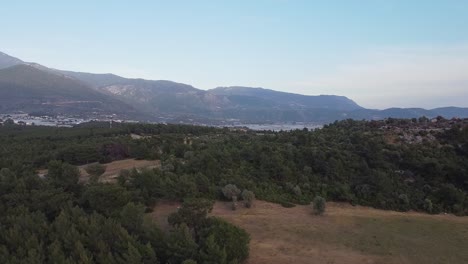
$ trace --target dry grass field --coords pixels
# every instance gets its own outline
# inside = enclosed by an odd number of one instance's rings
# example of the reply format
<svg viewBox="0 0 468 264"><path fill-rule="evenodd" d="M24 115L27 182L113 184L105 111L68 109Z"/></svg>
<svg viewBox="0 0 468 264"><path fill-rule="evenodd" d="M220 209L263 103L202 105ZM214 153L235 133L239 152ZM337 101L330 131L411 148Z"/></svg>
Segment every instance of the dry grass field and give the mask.
<svg viewBox="0 0 468 264"><path fill-rule="evenodd" d="M316 263L321 264L359 263L406 264L412 263L431 264L452 263L456 264L468 263L468 217L458 217L450 215L430 215L411 212L406 213L378 210L370 208L344 204L328 203L325 215L321 216L316 216L311 213L311 208L307 206L297 206L293 208L285 208L279 205L261 201L257 201L252 209L240 208L232 212L228 203L216 202L212 214L222 218L245 229L252 237L249 264L285 263L296 264ZM178 203L162 203L155 207L153 215L156 220L163 228L167 228L167 216L177 208Z"/></svg>
<svg viewBox="0 0 468 264"><path fill-rule="evenodd" d="M118 175L120 171L125 169L128 170L135 168L138 169L148 168L149 169L153 168L157 168L161 165L159 160L144 160L126 159L112 162L107 164L103 164L106 168L106 170L100 178L101 181L106 182L112 182ZM84 169L86 165L80 167L80 171L83 178L88 176Z"/></svg>
<svg viewBox="0 0 468 264"><path fill-rule="evenodd" d="M106 170L100 178L100 182L113 182L118 175L120 171L125 169L130 170L134 168L139 169L148 168L148 169L160 167L160 160L144 160L126 159L124 160L120 160L108 163L102 165L106 166ZM89 176L84 169L89 165L83 165L78 167L80 171L81 176L80 180L85 182L88 180ZM47 174L47 170L41 170L37 173L40 175L44 175Z"/></svg>

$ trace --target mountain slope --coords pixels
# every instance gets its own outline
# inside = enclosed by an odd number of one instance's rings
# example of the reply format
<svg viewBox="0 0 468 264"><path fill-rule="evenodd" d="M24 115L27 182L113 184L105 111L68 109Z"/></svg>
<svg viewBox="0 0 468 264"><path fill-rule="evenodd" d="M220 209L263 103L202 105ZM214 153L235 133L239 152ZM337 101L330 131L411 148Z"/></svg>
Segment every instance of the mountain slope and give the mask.
<svg viewBox="0 0 468 264"><path fill-rule="evenodd" d="M208 105L204 104L203 100L205 92L188 85L167 81L153 81L138 79L128 79L123 82L101 87L98 90L136 106L141 110L157 114L165 113L166 114L201 114Z"/></svg>
<svg viewBox="0 0 468 264"><path fill-rule="evenodd" d="M341 112L336 115L335 111L362 109L356 103L343 96L305 96L297 94L285 93L266 89L241 87L218 88L206 91L195 88L189 85L168 81L158 81L138 79L128 79L112 74L95 74L66 71L60 72L80 80L92 86L97 90L133 105L141 111L149 112L155 115L183 116L192 118L221 119L237 119L254 122L299 121L305 121L310 122L318 116L323 120L331 116L340 116Z"/></svg>
<svg viewBox="0 0 468 264"><path fill-rule="evenodd" d="M95 88L109 85L117 83L121 83L127 80L128 79L112 74L99 74L80 72L67 71L63 71L61 70L60 72L68 76L72 77L85 83Z"/></svg>
<svg viewBox="0 0 468 264"><path fill-rule="evenodd" d="M364 119L380 119L389 117L406 118L425 116L429 117L442 116L447 118L456 117L468 117L468 108L446 107L429 110L418 108L391 108L383 110L365 109L345 96L328 95L310 96L276 91L267 89L236 86L230 87L220 87L206 91L198 89L190 85L164 80L131 79L111 74L97 74L82 72L65 71L46 67L36 63L29 63L0 52L0 112L14 111L37 112L89 115L104 114L116 114L122 118L129 117L173 122L184 121L216 122L233 121L258 123L269 122L316 122L325 123L347 118Z"/></svg>
<svg viewBox="0 0 468 264"><path fill-rule="evenodd" d="M175 82L163 80L157 80L131 79L122 77L112 74L97 74L68 71L59 71L62 73L86 83L98 91L128 103L143 111L158 115L162 113L166 113L176 114L180 112L198 112L197 109L205 106L202 102L201 98L205 93L204 91L197 89L192 86Z"/></svg>
<svg viewBox="0 0 468 264"><path fill-rule="evenodd" d="M288 107L292 109L322 108L327 109L343 110L347 111L361 109L361 107L353 101L343 96L328 95L310 96L276 91L262 88L240 87L218 87L209 91L215 94L230 96L246 96L264 99L275 103L284 107Z"/></svg>
<svg viewBox="0 0 468 264"><path fill-rule="evenodd" d="M61 74L56 74L50 71L41 70L36 67L25 64L21 64L0 70L0 103L2 111L37 111L49 113L78 114L107 113L118 113L122 114L127 113L131 114L135 112L133 108L111 97L105 95L94 90L85 84L71 77Z"/></svg>
<svg viewBox="0 0 468 264"><path fill-rule="evenodd" d="M2 52L0 52L0 69L11 67L17 65L25 63L19 59L6 54Z"/></svg>
<svg viewBox="0 0 468 264"><path fill-rule="evenodd" d="M437 114L438 115L446 117L468 117L468 108L450 107L440 107L442 108L437 108L430 110L433 112Z"/></svg>

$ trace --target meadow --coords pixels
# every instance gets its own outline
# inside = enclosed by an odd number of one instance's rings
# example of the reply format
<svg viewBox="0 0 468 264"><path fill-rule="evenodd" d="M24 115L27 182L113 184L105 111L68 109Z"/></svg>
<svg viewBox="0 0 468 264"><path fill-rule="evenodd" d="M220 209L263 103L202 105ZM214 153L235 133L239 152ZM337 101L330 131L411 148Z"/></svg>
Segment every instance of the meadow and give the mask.
<svg viewBox="0 0 468 264"><path fill-rule="evenodd" d="M468 218L449 215L434 215L412 212L404 212L386 211L360 206L353 206L341 203L328 203L326 213L321 216L312 215L312 209L308 206L296 206L292 208L285 208L280 205L257 200L251 209L240 207L235 211L231 210L230 203L216 202L211 215L222 218L246 230L251 236L249 264L283 263L304 263L330 264L347 263L412 264L468 263ZM169 214L177 210L178 203L162 202L154 208L153 216L163 229L167 227L166 219Z"/></svg>

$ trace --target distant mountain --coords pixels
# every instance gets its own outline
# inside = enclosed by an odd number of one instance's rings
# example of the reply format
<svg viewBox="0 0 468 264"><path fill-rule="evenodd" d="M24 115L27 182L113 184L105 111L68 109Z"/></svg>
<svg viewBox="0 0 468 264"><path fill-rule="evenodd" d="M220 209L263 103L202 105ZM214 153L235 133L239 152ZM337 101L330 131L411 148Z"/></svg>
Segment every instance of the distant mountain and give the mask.
<svg viewBox="0 0 468 264"><path fill-rule="evenodd" d="M58 72L60 72L68 76L73 77L91 86L96 88L104 86L111 85L116 83L120 83L124 82L129 79L127 79L113 74L107 73L109 74L98 74L81 72L65 71L62 70Z"/></svg>
<svg viewBox="0 0 468 264"><path fill-rule="evenodd" d="M92 86L95 90L112 97L116 98L134 106L143 112L151 113L156 116L175 116L183 114L186 115L204 115L214 105L205 96L207 95L206 91L200 90L189 85L163 80L128 79L112 74L96 74L60 71L65 74L71 76Z"/></svg>
<svg viewBox="0 0 468 264"><path fill-rule="evenodd" d="M450 118L451 117L468 117L468 108L452 107L440 107L442 108L437 108L430 110L436 115Z"/></svg>
<svg viewBox="0 0 468 264"><path fill-rule="evenodd" d="M290 109L318 109L316 108L342 110L349 111L363 108L353 101L343 96L328 95L310 96L276 91L262 88L240 87L218 87L209 91L215 94L224 95L230 97L234 96L251 97L262 99Z"/></svg>
<svg viewBox="0 0 468 264"><path fill-rule="evenodd" d="M445 118L449 118L458 117L463 118L468 117L468 108L452 107L447 107L443 108L428 109L418 108L390 108L382 110L362 109L353 111L346 113L346 118L361 119L372 119L376 120L381 119L392 117L393 118L415 118L419 117L424 116L432 118L434 117L441 116Z"/></svg>
<svg viewBox="0 0 468 264"><path fill-rule="evenodd" d="M231 121L259 123L270 122L310 122L325 123L348 118L361 119L380 119L389 117L402 118L443 116L447 118L456 117L468 117L468 108L447 107L428 110L419 108L391 108L383 110L366 109L344 96L329 95L309 96L283 92L267 89L235 86L231 87L220 87L205 91L186 84L163 80L130 79L112 74L99 74L52 69L36 63L29 63L0 52L0 112L16 111L37 112L90 115L103 114L115 114L123 118L129 117L138 119L174 122L218 122Z"/></svg>
<svg viewBox="0 0 468 264"><path fill-rule="evenodd" d="M25 63L19 59L8 55L4 53L0 52L0 69L11 67L17 65Z"/></svg>
<svg viewBox="0 0 468 264"><path fill-rule="evenodd" d="M41 112L55 114L80 114L115 113L123 115L130 115L136 112L134 108L114 98L105 95L96 91L80 81L66 75L49 71L45 71L29 64L19 64L14 66L0 70L0 111L5 112L12 111Z"/></svg>
<svg viewBox="0 0 468 264"><path fill-rule="evenodd" d="M399 118L409 118L425 116L430 117L439 115L428 110L420 108L389 108L383 110L363 109L352 111L347 113L346 117L356 119L383 119L388 117Z"/></svg>

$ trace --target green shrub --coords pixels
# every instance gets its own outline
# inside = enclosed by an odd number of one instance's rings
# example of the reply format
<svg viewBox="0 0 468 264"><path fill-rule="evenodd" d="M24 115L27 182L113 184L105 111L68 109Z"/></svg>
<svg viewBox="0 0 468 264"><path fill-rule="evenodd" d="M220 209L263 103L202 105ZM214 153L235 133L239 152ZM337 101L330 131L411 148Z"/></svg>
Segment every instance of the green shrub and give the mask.
<svg viewBox="0 0 468 264"><path fill-rule="evenodd" d="M312 204L313 210L316 215L320 215L324 213L325 211L326 205L326 201L324 198L320 196L316 196L313 201Z"/></svg>

